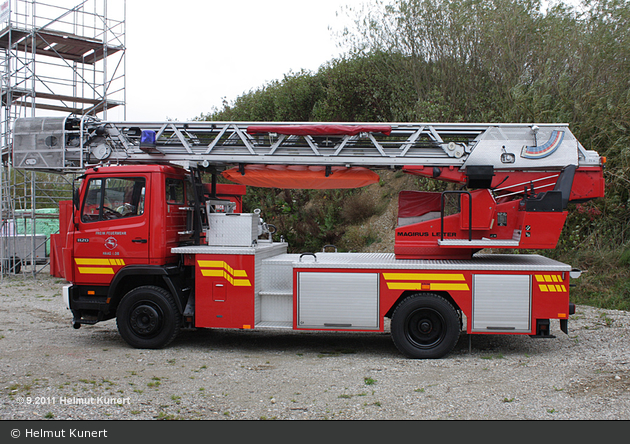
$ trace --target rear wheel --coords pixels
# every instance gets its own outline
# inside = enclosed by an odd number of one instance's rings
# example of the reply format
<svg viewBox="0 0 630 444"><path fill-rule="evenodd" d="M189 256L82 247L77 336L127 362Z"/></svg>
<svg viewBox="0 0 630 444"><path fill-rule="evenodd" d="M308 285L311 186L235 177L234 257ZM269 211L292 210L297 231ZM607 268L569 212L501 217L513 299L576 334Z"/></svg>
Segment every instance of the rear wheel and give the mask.
<svg viewBox="0 0 630 444"><path fill-rule="evenodd" d="M181 328L181 317L171 293L160 287L150 286L143 286L132 290L124 296L117 310L117 324L119 332L123 339L133 347L154 349L163 348L175 339Z"/></svg>
<svg viewBox="0 0 630 444"><path fill-rule="evenodd" d="M440 358L451 352L458 340L460 331L458 311L447 300L437 294L415 294L403 300L393 312L391 326L391 334L394 343L401 353L410 358L423 359Z"/></svg>

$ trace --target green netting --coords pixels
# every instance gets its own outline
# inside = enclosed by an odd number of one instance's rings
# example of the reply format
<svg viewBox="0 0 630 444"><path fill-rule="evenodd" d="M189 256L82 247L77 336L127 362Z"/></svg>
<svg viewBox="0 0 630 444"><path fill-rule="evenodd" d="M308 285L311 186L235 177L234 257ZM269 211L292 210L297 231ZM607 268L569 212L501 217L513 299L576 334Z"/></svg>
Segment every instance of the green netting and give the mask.
<svg viewBox="0 0 630 444"><path fill-rule="evenodd" d="M58 209L50 208L52 209L42 209L36 210L35 223L35 235L45 235L47 239L47 251L50 251L50 235L59 232L59 221L58 217L59 213ZM28 218L17 218L15 221L16 234L25 234L29 235L32 234L32 219Z"/></svg>

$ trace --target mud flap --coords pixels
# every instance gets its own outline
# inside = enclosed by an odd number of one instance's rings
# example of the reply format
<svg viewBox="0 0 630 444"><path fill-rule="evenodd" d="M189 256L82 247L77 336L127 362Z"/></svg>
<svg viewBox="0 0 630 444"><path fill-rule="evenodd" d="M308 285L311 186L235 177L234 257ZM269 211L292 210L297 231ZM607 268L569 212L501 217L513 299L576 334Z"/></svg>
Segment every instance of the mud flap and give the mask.
<svg viewBox="0 0 630 444"><path fill-rule="evenodd" d="M550 334L550 319L536 319L536 335L530 335L530 337L535 338L555 338L555 336Z"/></svg>

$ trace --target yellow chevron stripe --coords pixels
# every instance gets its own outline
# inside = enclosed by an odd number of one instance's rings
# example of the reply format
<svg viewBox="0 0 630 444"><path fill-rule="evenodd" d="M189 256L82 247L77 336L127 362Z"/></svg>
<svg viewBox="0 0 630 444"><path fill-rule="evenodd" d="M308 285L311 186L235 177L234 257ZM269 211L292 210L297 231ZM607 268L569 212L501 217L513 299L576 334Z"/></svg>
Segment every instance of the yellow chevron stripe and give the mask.
<svg viewBox="0 0 630 444"><path fill-rule="evenodd" d="M553 293L560 292L567 292L567 289L565 285L561 285L549 284L547 285L543 284L539 284L539 289L543 292L555 292Z"/></svg>
<svg viewBox="0 0 630 444"><path fill-rule="evenodd" d="M247 274L245 270L234 270L230 265L223 261L198 260L200 261L197 261L200 268L217 268L226 270L229 274L235 277L247 277Z"/></svg>
<svg viewBox="0 0 630 444"><path fill-rule="evenodd" d="M233 276L246 277L247 275L246 270L235 270L224 261L218 261L198 260L198 264L200 268L217 268L226 270L229 274Z"/></svg>
<svg viewBox="0 0 630 444"><path fill-rule="evenodd" d="M243 270L234 270L228 265L221 261L198 261L199 267L205 266L209 263L213 263L215 264L220 263L226 269L229 269L231 272L224 271L224 269L201 269L202 276L207 277L221 277L225 279L234 286L251 286L251 282L247 279L235 279L232 277L247 277L247 273Z"/></svg>
<svg viewBox="0 0 630 444"><path fill-rule="evenodd" d="M541 284L544 283L546 284L551 283L560 283L560 285L563 281L562 279L559 275L553 274L555 275L536 275L534 276L537 282ZM542 285L541 288L542 290Z"/></svg>
<svg viewBox="0 0 630 444"><path fill-rule="evenodd" d="M469 291L469 287L466 283L461 284L455 283L436 283L424 284L417 282L387 282L388 289L395 290L422 290L445 291ZM428 284L429 288L426 287Z"/></svg>
<svg viewBox="0 0 630 444"><path fill-rule="evenodd" d="M78 270L80 274L93 274L108 275L112 275L115 273L114 272L113 268L109 267L78 267Z"/></svg>
<svg viewBox="0 0 630 444"><path fill-rule="evenodd" d="M223 261L215 261L203 260L199 260L197 261L199 266L205 268L224 268L225 266L230 267Z"/></svg>
<svg viewBox="0 0 630 444"><path fill-rule="evenodd" d="M419 281L465 281L465 278L463 274L432 274L405 273L383 273L384 280Z"/></svg>
<svg viewBox="0 0 630 444"><path fill-rule="evenodd" d="M440 291L469 291L469 286L466 284L458 284L438 283L432 283L431 286L431 290Z"/></svg>
<svg viewBox="0 0 630 444"><path fill-rule="evenodd" d="M213 270L201 269L202 276L207 277L222 277L226 273L222 270Z"/></svg>
<svg viewBox="0 0 630 444"><path fill-rule="evenodd" d="M109 259L105 259L85 258L75 258L75 261L77 265L110 265Z"/></svg>
<svg viewBox="0 0 630 444"><path fill-rule="evenodd" d="M106 266L111 265L124 266L125 264L124 260L122 259L95 258L75 258L75 263L78 265Z"/></svg>

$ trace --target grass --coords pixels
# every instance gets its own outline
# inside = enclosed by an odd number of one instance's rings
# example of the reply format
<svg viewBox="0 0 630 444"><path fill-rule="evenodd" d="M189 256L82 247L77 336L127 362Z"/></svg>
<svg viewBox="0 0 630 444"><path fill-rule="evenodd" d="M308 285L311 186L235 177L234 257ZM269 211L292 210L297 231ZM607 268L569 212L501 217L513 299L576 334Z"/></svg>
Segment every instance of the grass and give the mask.
<svg viewBox="0 0 630 444"><path fill-rule="evenodd" d="M581 277L571 281L575 284L570 293L571 301L577 304L592 306L597 308L630 311L630 248L621 246L613 246L602 248L578 248L566 251L556 251L549 255L553 258L569 264L583 271Z"/></svg>
<svg viewBox="0 0 630 444"><path fill-rule="evenodd" d="M502 359L504 358L503 354L499 353L501 354L486 356L482 356L481 359L487 360L498 359Z"/></svg>
<svg viewBox="0 0 630 444"><path fill-rule="evenodd" d="M150 387L154 387L156 388L160 386L161 384L161 378L157 377L153 377L151 382L147 383L147 386Z"/></svg>
<svg viewBox="0 0 630 444"><path fill-rule="evenodd" d="M159 414L154 418L157 420L180 420L184 419L183 417L176 415L171 414L167 414L163 412L159 412Z"/></svg>

